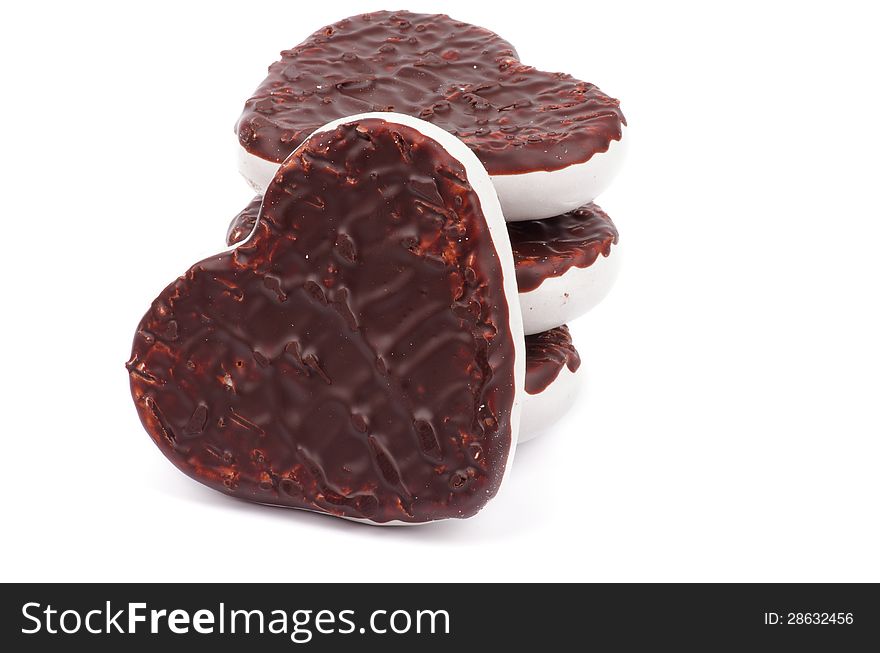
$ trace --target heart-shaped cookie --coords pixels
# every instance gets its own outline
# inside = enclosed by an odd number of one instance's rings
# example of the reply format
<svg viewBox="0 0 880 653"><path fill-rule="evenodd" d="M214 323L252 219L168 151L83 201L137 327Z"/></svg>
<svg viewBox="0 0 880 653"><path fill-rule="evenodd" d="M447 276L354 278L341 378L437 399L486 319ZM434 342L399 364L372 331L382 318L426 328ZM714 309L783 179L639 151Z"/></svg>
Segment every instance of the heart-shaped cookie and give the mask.
<svg viewBox="0 0 880 653"><path fill-rule="evenodd" d="M484 168L461 142L437 127L407 116L384 113L356 116L332 123L306 139L286 161L267 189L256 230L237 247L196 264L158 296L136 330L129 369L133 397L144 426L165 455L182 471L212 488L250 501L318 511L378 523L413 523L473 515L497 493L515 446L524 382L524 343L511 253L499 204Z"/></svg>
<svg viewBox="0 0 880 653"><path fill-rule="evenodd" d="M300 44L281 53L281 60L270 66L268 76L248 100L236 128L240 146L239 169L258 191L267 186L280 162L312 131L329 120L365 111L393 111L421 117L454 134L472 149L493 178L506 220L539 219L565 213L591 201L612 181L622 158L621 142L625 120L617 101L601 92L596 86L561 73L545 73L520 62L512 45L491 31L440 15L382 11L348 18L318 30Z"/></svg>

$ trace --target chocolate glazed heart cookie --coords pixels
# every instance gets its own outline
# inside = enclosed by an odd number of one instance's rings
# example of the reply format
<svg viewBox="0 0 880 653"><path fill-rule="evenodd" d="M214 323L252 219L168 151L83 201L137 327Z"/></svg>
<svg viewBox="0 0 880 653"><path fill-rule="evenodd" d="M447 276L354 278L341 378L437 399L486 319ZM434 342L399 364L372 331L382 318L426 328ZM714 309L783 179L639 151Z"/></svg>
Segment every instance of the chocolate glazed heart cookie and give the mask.
<svg viewBox="0 0 880 653"><path fill-rule="evenodd" d="M313 134L288 158L267 190L256 230L237 248L197 263L159 295L138 326L128 367L133 397L144 426L164 454L183 472L218 491L252 501L317 511L379 523L418 522L475 515L497 492L516 442L524 372L523 339L510 249L499 207L487 175L470 152L453 137L425 122L396 114L368 114L347 119Z"/></svg>
<svg viewBox="0 0 880 653"><path fill-rule="evenodd" d="M535 305L528 292L541 285L542 277L551 278L564 274L569 267L576 265L589 265L600 255L601 239L616 240L616 232L606 233L614 226L602 211L593 205L580 212L586 219L563 216L552 220L506 223L510 237L523 316L526 367L525 388L519 442L527 441L556 421L567 409L575 390L569 377L559 373L566 366L573 376L581 363L566 325L529 336L527 319L533 319L537 311L525 312L526 304ZM252 232L259 218L262 196L255 196L232 220L227 231L227 244L234 245L246 239ZM549 312L545 301L540 320ZM564 386L561 390L553 384ZM602 224L593 224L598 219Z"/></svg>
<svg viewBox="0 0 880 653"><path fill-rule="evenodd" d="M426 119L458 137L472 149L493 178L507 221L545 218L573 210L593 200L612 181L622 159L621 143L626 122L617 100L606 95L594 85L565 74L541 71L521 63L512 45L490 30L453 19L446 15L380 11L344 19L317 31L298 45L281 53L281 59L270 66L267 77L247 101L236 127L239 143L239 170L259 192L269 183L279 163L313 130L330 120L364 111L393 111Z"/></svg>

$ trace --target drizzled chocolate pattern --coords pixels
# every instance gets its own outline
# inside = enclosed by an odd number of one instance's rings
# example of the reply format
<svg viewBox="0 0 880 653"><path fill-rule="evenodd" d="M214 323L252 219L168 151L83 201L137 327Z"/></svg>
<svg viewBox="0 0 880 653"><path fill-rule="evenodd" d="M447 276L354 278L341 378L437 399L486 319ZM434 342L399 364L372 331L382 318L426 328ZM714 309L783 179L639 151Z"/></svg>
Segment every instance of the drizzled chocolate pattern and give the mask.
<svg viewBox="0 0 880 653"><path fill-rule="evenodd" d="M546 389L558 376L563 367L567 366L571 372L576 372L580 366L581 360L579 355L572 342L569 330L566 324L561 326L538 334L526 336L526 363L527 367L526 382L526 391L530 394L538 394Z"/></svg>
<svg viewBox="0 0 880 653"><path fill-rule="evenodd" d="M560 276L573 267L585 268L595 263L599 256L610 256L612 245L618 243L618 231L608 215L595 204L591 203L578 209L553 218L507 223L514 255L518 288L521 293L537 289L547 278Z"/></svg>
<svg viewBox="0 0 880 653"><path fill-rule="evenodd" d="M145 428L165 455L184 472L212 488L248 500L383 522L416 522L473 515L498 491L511 445L515 352L499 257L463 165L438 144L413 128L368 118L311 137L285 163L266 193L260 221L252 237L235 249L197 263L159 295L137 328L128 367L133 398Z"/></svg>
<svg viewBox="0 0 880 653"><path fill-rule="evenodd" d="M594 85L561 73L542 72L520 62L512 45L489 30L455 20L445 15L381 11L345 19L318 30L299 45L281 53L281 60L271 65L267 77L247 102L236 128L240 143L248 151L264 159L280 163L310 133L330 120L369 111L395 111L428 120L457 136L472 149L491 175L500 175L559 169L589 160L594 154L605 152L612 141L621 139L625 120L618 101L605 95Z"/></svg>

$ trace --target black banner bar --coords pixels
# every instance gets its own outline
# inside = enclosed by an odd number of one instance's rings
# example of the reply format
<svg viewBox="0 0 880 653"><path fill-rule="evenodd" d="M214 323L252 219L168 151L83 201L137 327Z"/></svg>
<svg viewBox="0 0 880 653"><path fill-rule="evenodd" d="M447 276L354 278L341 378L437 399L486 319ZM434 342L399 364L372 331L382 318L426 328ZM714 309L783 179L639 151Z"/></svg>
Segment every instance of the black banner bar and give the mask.
<svg viewBox="0 0 880 653"><path fill-rule="evenodd" d="M241 651L243 646L258 646L260 651L335 651L365 647L384 651L450 651L450 646L538 650L549 645L565 650L563 643L612 644L615 650L628 650L634 645L711 650L732 645L851 651L853 645L880 641L880 594L876 585L812 584L630 584L626 585L470 584L195 584L8 584L2 586L2 644L5 651L85 650L114 652L130 644L159 645L163 651L184 650Z"/></svg>

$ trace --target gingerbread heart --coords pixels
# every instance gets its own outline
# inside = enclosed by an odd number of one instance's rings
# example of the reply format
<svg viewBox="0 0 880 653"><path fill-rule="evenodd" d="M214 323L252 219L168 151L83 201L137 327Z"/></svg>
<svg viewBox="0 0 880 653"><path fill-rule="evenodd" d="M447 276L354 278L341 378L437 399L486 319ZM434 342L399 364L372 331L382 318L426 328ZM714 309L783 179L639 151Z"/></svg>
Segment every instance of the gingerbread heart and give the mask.
<svg viewBox="0 0 880 653"><path fill-rule="evenodd" d="M235 248L197 263L161 293L139 324L128 364L133 398L145 428L164 454L182 471L217 491L256 502L312 510L375 523L417 523L476 514L497 492L515 447L524 380L523 336L511 253L500 208L485 170L463 144L439 128L408 116L384 113L359 115L329 124L305 140L284 163L266 191L257 225L250 237Z"/></svg>
<svg viewBox="0 0 880 653"><path fill-rule="evenodd" d="M614 177L622 157L620 143L626 122L617 101L603 93L594 85L561 73L543 72L520 62L512 45L489 30L440 15L381 11L348 18L316 31L302 43L281 53L281 60L271 65L267 77L247 102L236 128L240 146L239 169L258 191L267 185L281 161L312 131L329 120L364 111L393 111L423 118L454 134L471 148L492 176L507 220L541 219L573 210L593 200Z"/></svg>

